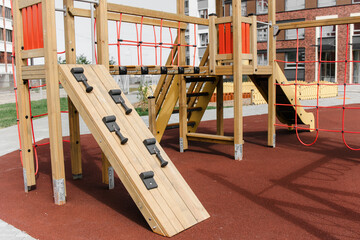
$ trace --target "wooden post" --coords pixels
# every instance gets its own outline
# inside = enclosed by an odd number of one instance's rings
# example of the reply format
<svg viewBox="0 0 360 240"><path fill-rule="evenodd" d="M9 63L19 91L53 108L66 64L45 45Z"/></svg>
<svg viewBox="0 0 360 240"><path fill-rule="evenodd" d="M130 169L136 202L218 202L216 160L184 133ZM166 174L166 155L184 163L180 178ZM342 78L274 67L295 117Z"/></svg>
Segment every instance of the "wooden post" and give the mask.
<svg viewBox="0 0 360 240"><path fill-rule="evenodd" d="M242 160L243 156L243 117L242 108L243 104L242 91L242 39L241 22L242 24L241 13L241 0L232 0L233 14L233 64L234 98L234 138L235 156L235 160Z"/></svg>
<svg viewBox="0 0 360 240"><path fill-rule="evenodd" d="M156 136L157 133L156 128L156 113L155 108L156 104L155 102L155 98L154 96L150 96L149 98L148 96L148 107L149 125L149 129L154 136Z"/></svg>
<svg viewBox="0 0 360 240"><path fill-rule="evenodd" d="M276 117L276 87L275 85L276 79L274 74L276 73L274 61L276 58L276 39L273 34L274 32L274 28L270 26L269 33L269 57L268 55L269 64L273 70L272 74L269 78L268 85L268 146L275 147L276 135L275 129ZM268 0L268 22L271 22L273 27L276 23L276 0Z"/></svg>
<svg viewBox="0 0 360 240"><path fill-rule="evenodd" d="M79 114L69 97L68 100L69 122L70 141L71 157L71 161L72 173L73 179L81 179L82 177L81 149L80 140L80 133ZM67 14L64 14L64 25L65 39L66 61L67 64L76 64L76 53L75 32L74 17L68 11ZM74 6L74 0L65 0L64 3L68 10Z"/></svg>
<svg viewBox="0 0 360 240"><path fill-rule="evenodd" d="M62 131L61 120L60 103L59 84L58 73L57 52L55 12L55 1L51 0L42 0L43 30L45 61L45 72L47 88L47 106L48 110L49 132L50 139L51 159L52 173L53 185L55 204L60 205L65 204L66 191L65 188L65 180L64 157L63 152Z"/></svg>
<svg viewBox="0 0 360 240"><path fill-rule="evenodd" d="M216 75L216 56L218 52L218 33L215 22L216 18L216 14L212 13L209 16L209 74L212 75Z"/></svg>
<svg viewBox="0 0 360 240"><path fill-rule="evenodd" d="M99 4L96 9L96 13L97 45L97 56L98 64L103 64L108 70L109 66L109 58L108 35L108 30L107 7L107 0L99 0ZM104 154L102 154L102 182L109 185L109 189L114 189L114 176L113 172L114 172L113 168Z"/></svg>
<svg viewBox="0 0 360 240"><path fill-rule="evenodd" d="M250 30L251 46L250 46L252 51L251 52L253 56L252 61L254 75L257 71L258 66L257 57L257 18L254 14L252 17L251 15L252 22Z"/></svg>
<svg viewBox="0 0 360 240"><path fill-rule="evenodd" d="M16 69L17 95L19 115L19 119L21 147L21 154L23 162L23 168L24 186L25 192L28 192L32 187L36 185L35 174L33 146L32 147L31 121L29 99L29 88L28 81L22 80L22 67L27 64L27 59L23 60L21 51L23 44L23 37L22 14L19 8L18 1L20 0L15 0L13 5L14 11L14 27L15 45L16 59L15 57L16 65Z"/></svg>
<svg viewBox="0 0 360 240"><path fill-rule="evenodd" d="M187 132L187 127L188 129L187 122L187 97L186 82L184 76L185 75L180 74L179 77L179 132L180 140L179 138L180 148L180 152L182 152L187 149L188 149ZM178 51L179 65L184 67L185 63L185 47L181 46L178 47ZM185 15L185 5L184 0L177 0L177 13L180 15ZM180 39L180 44L185 44L185 30L180 30L180 36L177 37Z"/></svg>
<svg viewBox="0 0 360 240"><path fill-rule="evenodd" d="M219 18L224 16L223 7L223 0L216 0L216 13Z"/></svg>
<svg viewBox="0 0 360 240"><path fill-rule="evenodd" d="M224 125L223 110L224 106L223 105L223 76L218 76L219 80L217 84L216 100L217 118L217 135L224 135Z"/></svg>

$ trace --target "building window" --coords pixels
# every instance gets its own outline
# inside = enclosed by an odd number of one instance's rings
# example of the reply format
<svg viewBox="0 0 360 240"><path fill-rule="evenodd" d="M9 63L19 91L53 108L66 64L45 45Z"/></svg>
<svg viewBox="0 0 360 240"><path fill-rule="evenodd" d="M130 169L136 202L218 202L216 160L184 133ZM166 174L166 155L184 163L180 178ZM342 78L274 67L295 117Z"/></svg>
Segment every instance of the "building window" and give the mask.
<svg viewBox="0 0 360 240"><path fill-rule="evenodd" d="M200 35L199 33L200 42L200 46L207 46L208 44L208 34L206 33L201 33Z"/></svg>
<svg viewBox="0 0 360 240"><path fill-rule="evenodd" d="M286 52L285 55L285 69L296 69L296 58L297 54L296 51L292 51L290 52ZM299 50L298 57L298 69L304 69L305 67L305 62L304 64L305 58L305 52Z"/></svg>
<svg viewBox="0 0 360 240"><path fill-rule="evenodd" d="M264 28L259 28L257 34L258 42L266 42L268 40L267 27L262 27Z"/></svg>
<svg viewBox="0 0 360 240"><path fill-rule="evenodd" d="M242 1L241 4L241 15L243 16L247 16L247 1Z"/></svg>
<svg viewBox="0 0 360 240"><path fill-rule="evenodd" d="M336 4L336 0L318 0L318 7L322 7L335 6Z"/></svg>
<svg viewBox="0 0 360 240"><path fill-rule="evenodd" d="M321 61L326 61L321 63L320 78L321 81L335 82L335 77L336 63L334 62L335 60L335 51L325 51L321 53Z"/></svg>
<svg viewBox="0 0 360 240"><path fill-rule="evenodd" d="M297 34L298 34L299 38L300 39L304 39L305 36L305 32L304 28L300 28L302 29L298 29L298 33L297 32L296 29L290 29L285 31L285 39L288 40L292 40L297 39Z"/></svg>
<svg viewBox="0 0 360 240"><path fill-rule="evenodd" d="M5 58L7 58L7 62L10 63L11 63L12 59L11 58L11 53L0 52L0 63L5 63Z"/></svg>
<svg viewBox="0 0 360 240"><path fill-rule="evenodd" d="M353 4L358 3L360 3L360 0L352 0L352 2Z"/></svg>
<svg viewBox="0 0 360 240"><path fill-rule="evenodd" d="M12 42L12 30L6 30L6 41L8 42Z"/></svg>
<svg viewBox="0 0 360 240"><path fill-rule="evenodd" d="M200 11L199 9L199 14L200 18L203 18L207 19L208 17L208 9L201 9Z"/></svg>
<svg viewBox="0 0 360 240"><path fill-rule="evenodd" d="M323 29L318 31L322 31L322 37L324 38L331 37L335 37L336 35L336 27L334 26L324 26L321 28Z"/></svg>
<svg viewBox="0 0 360 240"><path fill-rule="evenodd" d="M264 14L268 13L268 0L256 0L256 8L257 14Z"/></svg>
<svg viewBox="0 0 360 240"><path fill-rule="evenodd" d="M353 83L358 83L356 84L360 83L360 62L357 61L360 61L360 51L358 50L354 51L353 52L353 60L357 62L354 62L353 65Z"/></svg>
<svg viewBox="0 0 360 240"><path fill-rule="evenodd" d="M297 1L291 0L286 0L285 3L285 10L288 11L298 10L305 9L305 0L295 0Z"/></svg>
<svg viewBox="0 0 360 240"><path fill-rule="evenodd" d="M264 66L268 65L267 58L267 53L262 53L257 55L258 65L260 65Z"/></svg>
<svg viewBox="0 0 360 240"><path fill-rule="evenodd" d="M354 31L353 36L360 36L360 23L356 23L355 25L354 23Z"/></svg>

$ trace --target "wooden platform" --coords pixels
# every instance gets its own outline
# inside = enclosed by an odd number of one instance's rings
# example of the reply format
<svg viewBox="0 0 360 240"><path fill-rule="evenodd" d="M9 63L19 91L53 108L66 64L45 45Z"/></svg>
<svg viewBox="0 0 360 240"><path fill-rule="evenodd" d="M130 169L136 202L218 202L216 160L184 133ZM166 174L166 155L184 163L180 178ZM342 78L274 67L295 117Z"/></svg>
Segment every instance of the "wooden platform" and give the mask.
<svg viewBox="0 0 360 240"><path fill-rule="evenodd" d="M124 109L120 105L115 103L108 92L113 89L119 88L105 67L101 65L59 65L59 78L63 86L96 140L139 209L153 231L164 236L172 236L208 218L209 215L164 151L158 143L155 144L159 149L163 158L170 163L166 167L161 168L157 157L149 153L143 143L144 139L155 138L135 111L126 116ZM121 145L119 138L115 133L108 130L102 119L110 115L116 116L116 121L122 134L129 139L126 144ZM84 85L76 80L70 70L76 67L84 68L84 74L88 80L88 84L93 87L93 91L86 93ZM152 170L155 174L154 179L159 187L147 190L139 174ZM132 107L129 101L122 95L127 105Z"/></svg>

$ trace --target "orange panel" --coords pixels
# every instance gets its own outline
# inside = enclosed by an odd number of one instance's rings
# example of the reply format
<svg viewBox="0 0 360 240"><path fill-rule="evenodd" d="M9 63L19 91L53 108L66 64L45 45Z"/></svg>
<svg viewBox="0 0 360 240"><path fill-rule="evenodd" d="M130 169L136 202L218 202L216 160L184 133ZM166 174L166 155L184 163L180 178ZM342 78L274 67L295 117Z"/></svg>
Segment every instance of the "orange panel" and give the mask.
<svg viewBox="0 0 360 240"><path fill-rule="evenodd" d="M42 14L42 5L40 2L38 5L38 24L39 28L38 26L39 32L39 48L43 48L44 47L43 36L43 31Z"/></svg>
<svg viewBox="0 0 360 240"><path fill-rule="evenodd" d="M246 32L245 30L246 34L246 53L250 53L250 24L246 24L245 27L246 25Z"/></svg>
<svg viewBox="0 0 360 240"><path fill-rule="evenodd" d="M37 5L33 5L32 8L33 14L32 18L33 32L33 38L34 36L33 43L33 47L35 48L39 48L39 37L38 39L39 34L38 23L37 25L38 17L38 9Z"/></svg>
<svg viewBox="0 0 360 240"><path fill-rule="evenodd" d="M33 13L31 5L30 7L27 7L28 16L27 14L28 22L28 27L29 49L34 49L34 37L33 33L34 35L33 28Z"/></svg>
<svg viewBox="0 0 360 240"><path fill-rule="evenodd" d="M231 32L231 23L226 23L225 26L225 53L228 54L232 53L232 49Z"/></svg>
<svg viewBox="0 0 360 240"><path fill-rule="evenodd" d="M241 23L241 34L242 38L241 36L242 40L242 53L246 53L246 30L245 23Z"/></svg>
<svg viewBox="0 0 360 240"><path fill-rule="evenodd" d="M28 50L29 45L28 40L29 42L28 35L28 27L27 18L28 20L27 15L27 9L25 8L23 8L22 11L23 28L23 38L24 44L23 42L24 46L23 45L24 49L24 50Z"/></svg>
<svg viewBox="0 0 360 240"><path fill-rule="evenodd" d="M219 36L219 54L224 54L225 52L225 37L224 28L224 24L219 24L218 28Z"/></svg>

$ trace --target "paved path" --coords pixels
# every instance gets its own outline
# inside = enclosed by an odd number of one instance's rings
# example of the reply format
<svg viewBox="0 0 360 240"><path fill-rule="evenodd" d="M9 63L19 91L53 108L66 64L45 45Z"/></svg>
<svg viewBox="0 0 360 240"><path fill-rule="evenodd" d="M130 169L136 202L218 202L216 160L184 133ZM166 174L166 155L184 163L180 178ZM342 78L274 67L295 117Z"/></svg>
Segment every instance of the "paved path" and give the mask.
<svg viewBox="0 0 360 240"><path fill-rule="evenodd" d="M1 156L19 149L19 146L17 132L17 126L13 126L5 129L0 129L0 156ZM32 237L10 225L0 220L0 240L25 239L33 239ZM48 119L45 117L34 121L35 135L36 141L49 137L48 134ZM349 104L360 103L360 86L348 86L346 97L346 103ZM249 106L244 106L243 112L244 116L267 114L267 105L253 105ZM325 106L342 105L343 101L343 87L339 87L339 96L335 98L320 99L319 101L320 105ZM63 136L68 136L69 134L67 114L62 114L63 132ZM212 109L205 112L203 119L204 121L216 119L216 110ZM233 118L233 108L224 108L224 118ZM84 122L81 119L80 129L81 127L81 134L86 134L90 133ZM316 105L316 100L307 100L302 102L303 105ZM129 100L133 103L137 101L136 95L128 95ZM170 123L178 122L178 115L173 115L170 120ZM143 117L144 122L148 125L148 116Z"/></svg>

